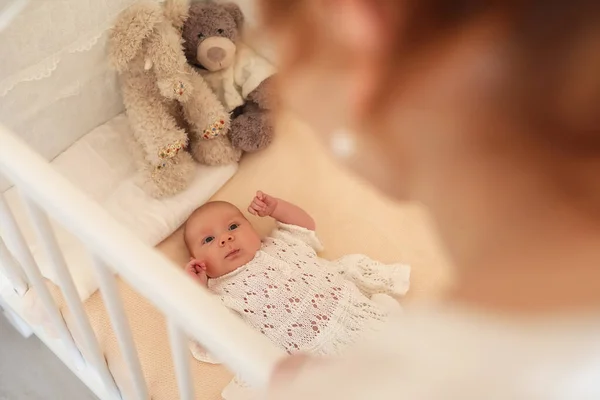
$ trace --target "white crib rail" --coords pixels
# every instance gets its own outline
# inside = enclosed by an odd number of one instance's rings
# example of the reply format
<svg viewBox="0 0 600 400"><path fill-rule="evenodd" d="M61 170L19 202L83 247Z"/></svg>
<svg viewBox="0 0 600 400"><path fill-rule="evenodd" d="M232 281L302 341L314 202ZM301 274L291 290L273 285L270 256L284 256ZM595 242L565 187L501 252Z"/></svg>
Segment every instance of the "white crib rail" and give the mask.
<svg viewBox="0 0 600 400"><path fill-rule="evenodd" d="M75 318L75 325L79 332L83 342L84 350L85 355L89 358L103 384L113 396L118 396L119 392L109 370L103 355L76 289L73 279L69 272L66 262L58 244L47 216L33 201L25 196L22 197L26 205L37 234L51 262L55 272L61 283L61 289L68 305Z"/></svg>
<svg viewBox="0 0 600 400"><path fill-rule="evenodd" d="M123 305L116 285L115 278L104 262L99 257L93 257L93 263L100 287L100 290L110 318L112 322L117 339L130 372L135 391L138 399L143 400L148 399L148 392L135 344Z"/></svg>
<svg viewBox="0 0 600 400"><path fill-rule="evenodd" d="M269 342L265 337L244 324L207 291L201 288L161 254L145 244L116 222L102 207L90 200L56 171L41 157L0 124L0 172L13 182L34 205L35 209L42 209L75 235L87 246L96 258L95 267L101 282L101 292L135 385L137 398L146 400L148 395L136 350L117 290L111 268L136 290L154 304L167 317L177 376L182 398L192 398L188 364L184 356L182 331L190 334L233 370L243 375L249 383L260 386L266 384L274 366L286 354ZM58 309L46 287L31 256L20 254L30 263L23 266L28 277L44 303L49 301L48 310L58 328L66 327ZM71 279L61 276L60 282L63 289L73 283ZM64 334L60 337L67 342L73 343L71 336ZM76 319L88 318L84 314L74 313ZM42 234L43 241L48 241L48 235ZM78 321L83 327L90 323ZM13 232L17 239L21 232ZM5 205L0 197L0 206ZM21 247L20 252L29 252Z"/></svg>
<svg viewBox="0 0 600 400"><path fill-rule="evenodd" d="M174 363L178 379L179 390L180 396L180 400L194 400L192 380L189 363L189 348L187 344L187 339L184 333L177 325L177 324L169 319L168 322L168 330L173 356Z"/></svg>
<svg viewBox="0 0 600 400"><path fill-rule="evenodd" d="M77 364L81 364L82 360L81 355L75 343L58 307L45 283L40 271L32 256L30 251L26 244L19 228L2 194L0 194L0 209L2 216L1 222L7 233L6 239L13 241L23 261L21 264L28 279L39 297L42 304L53 327L57 332L63 345ZM0 154L2 150L2 146L0 146ZM0 144L4 142L0 141Z"/></svg>
<svg viewBox="0 0 600 400"><path fill-rule="evenodd" d="M2 194L0 192L0 227L5 227L5 231L7 235L6 241L8 242L8 247L12 248L17 254L6 254L5 256L17 262L19 266L13 263L10 267L11 260L4 260L2 261L7 269L14 269L8 273L8 278L17 279L17 284L26 284L26 274L19 268L19 272L15 271L19 267L23 267L27 270L34 267L35 262L13 216Z"/></svg>
<svg viewBox="0 0 600 400"><path fill-rule="evenodd" d="M4 274L11 284L14 291L21 296L25 294L28 288L27 280L25 275L10 251L9 251L1 237L0 238L0 271Z"/></svg>

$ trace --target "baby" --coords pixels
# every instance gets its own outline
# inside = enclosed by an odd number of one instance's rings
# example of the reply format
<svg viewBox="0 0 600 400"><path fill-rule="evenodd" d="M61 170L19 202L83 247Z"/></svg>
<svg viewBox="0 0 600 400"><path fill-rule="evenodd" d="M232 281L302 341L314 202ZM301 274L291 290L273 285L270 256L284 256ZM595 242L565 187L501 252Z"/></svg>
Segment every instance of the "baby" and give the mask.
<svg viewBox="0 0 600 400"><path fill-rule="evenodd" d="M330 262L317 256L322 247L315 233L315 222L309 214L297 206L259 191L248 208L249 213L262 217L270 216L276 220L277 228L271 236L262 241L257 233L238 208L228 202L210 202L195 210L185 224L184 240L192 257L185 270L200 283L219 296L223 304L235 312L247 323L264 334L274 343L290 353L302 351L322 355L338 353L348 346L368 337L370 333L378 331L390 313L399 310L400 306L392 297L403 295L407 292L410 267L403 265L384 265L361 255L351 255ZM203 361L211 361L198 345L191 347L195 357Z"/></svg>

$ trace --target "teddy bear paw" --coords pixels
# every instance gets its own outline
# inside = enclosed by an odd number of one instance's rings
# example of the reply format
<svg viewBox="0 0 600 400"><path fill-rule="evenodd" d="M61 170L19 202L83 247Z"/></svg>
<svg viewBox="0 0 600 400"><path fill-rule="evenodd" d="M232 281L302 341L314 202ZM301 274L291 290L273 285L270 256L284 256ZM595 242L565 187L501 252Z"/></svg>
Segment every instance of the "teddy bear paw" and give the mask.
<svg viewBox="0 0 600 400"><path fill-rule="evenodd" d="M225 132L225 128L226 124L225 118L218 118L207 128L203 131L202 136L203 139L208 140L213 139L218 136Z"/></svg>
<svg viewBox="0 0 600 400"><path fill-rule="evenodd" d="M222 135L210 140L201 140L193 141L190 146L190 150L194 158L200 163L207 165L224 165L238 162L242 154L241 150L233 147L227 135Z"/></svg>
<svg viewBox="0 0 600 400"><path fill-rule="evenodd" d="M154 167L150 174L150 179L147 179L144 186L146 191L153 197L160 198L174 195L186 189L194 178L196 171L196 166L190 154L186 151L182 151L172 158L166 159L161 159L159 164Z"/></svg>
<svg viewBox="0 0 600 400"><path fill-rule="evenodd" d="M176 140L176 141L165 146L158 151L158 155L161 160L169 159L175 157L179 152L183 150L187 143L180 140Z"/></svg>
<svg viewBox="0 0 600 400"><path fill-rule="evenodd" d="M157 84L162 95L167 98L177 100L181 102L186 102L190 97L191 93L191 85L186 79L180 78L178 79L167 79L159 80Z"/></svg>
<svg viewBox="0 0 600 400"><path fill-rule="evenodd" d="M266 114L260 113L248 113L240 116L231 123L230 132L231 141L233 146L247 152L254 152L268 147L272 141L274 134L274 128L269 122Z"/></svg>

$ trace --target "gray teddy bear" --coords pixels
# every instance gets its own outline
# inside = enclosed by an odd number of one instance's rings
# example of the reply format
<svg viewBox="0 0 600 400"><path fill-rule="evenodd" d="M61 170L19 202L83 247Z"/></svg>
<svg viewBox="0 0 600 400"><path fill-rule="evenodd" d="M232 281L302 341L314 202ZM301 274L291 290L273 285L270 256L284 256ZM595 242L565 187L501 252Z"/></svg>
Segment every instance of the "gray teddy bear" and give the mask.
<svg viewBox="0 0 600 400"><path fill-rule="evenodd" d="M229 135L233 146L247 152L257 151L269 145L272 140L274 129L272 112L275 94L273 88L272 77L276 70L271 64L239 40L244 21L243 13L236 4L228 3L197 2L190 5L189 14L183 28L184 49L188 62L195 67L231 114L231 122Z"/></svg>

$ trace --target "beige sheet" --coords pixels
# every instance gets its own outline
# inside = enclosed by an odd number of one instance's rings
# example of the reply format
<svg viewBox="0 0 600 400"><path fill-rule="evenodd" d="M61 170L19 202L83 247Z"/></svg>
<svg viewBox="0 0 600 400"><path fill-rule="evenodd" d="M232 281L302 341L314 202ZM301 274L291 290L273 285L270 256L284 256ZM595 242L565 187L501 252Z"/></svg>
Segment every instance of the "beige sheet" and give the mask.
<svg viewBox="0 0 600 400"><path fill-rule="evenodd" d="M415 205L396 205L342 171L329 159L325 151L309 129L288 116L282 119L275 142L268 150L244 158L236 176L216 194L213 198L232 202L244 210L258 189L294 202L303 207L314 216L318 226L317 230L326 248L323 255L330 258L349 253L363 253L385 262L399 261L412 264L411 289L408 300L429 299L437 296L450 279L450 274L424 211ZM130 322L144 371L153 399L178 399L164 317L124 282L118 281ZM121 385L128 385L127 374L99 294L95 293L86 303L86 308L112 369ZM222 367L203 364L193 360L193 371L197 399L218 399L222 389L232 376ZM178 230L157 247L180 266L189 259L182 240L182 231ZM248 217L264 235L272 228L272 220Z"/></svg>

